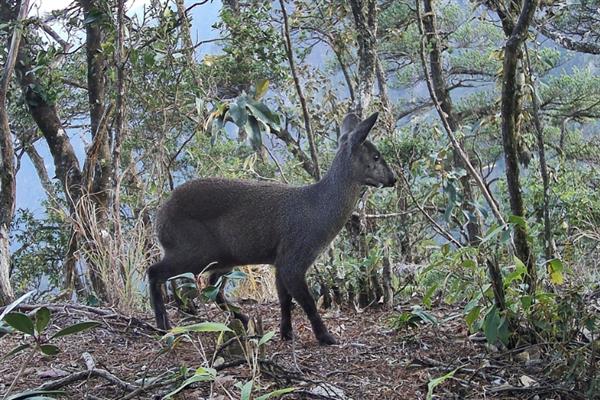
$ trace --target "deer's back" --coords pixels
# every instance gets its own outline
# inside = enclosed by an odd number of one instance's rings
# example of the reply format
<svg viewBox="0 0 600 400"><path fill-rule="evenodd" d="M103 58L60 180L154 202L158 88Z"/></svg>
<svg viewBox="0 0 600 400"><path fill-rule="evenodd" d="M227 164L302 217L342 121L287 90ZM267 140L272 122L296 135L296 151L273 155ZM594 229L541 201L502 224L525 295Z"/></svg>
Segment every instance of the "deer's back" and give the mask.
<svg viewBox="0 0 600 400"><path fill-rule="evenodd" d="M298 188L278 184L209 178L193 180L175 189L170 197L159 212L157 220L157 231L160 241L166 252L173 251L184 252L197 251L210 252L213 258L222 258L233 264L272 263L281 237L289 230L288 221L288 214L293 207Z"/></svg>

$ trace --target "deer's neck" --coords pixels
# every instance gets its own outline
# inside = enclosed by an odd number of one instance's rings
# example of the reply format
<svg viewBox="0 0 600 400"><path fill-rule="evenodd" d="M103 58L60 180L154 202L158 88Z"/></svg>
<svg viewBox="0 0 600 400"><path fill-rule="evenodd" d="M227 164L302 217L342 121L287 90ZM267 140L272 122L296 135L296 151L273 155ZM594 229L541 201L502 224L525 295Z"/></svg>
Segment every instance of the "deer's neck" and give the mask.
<svg viewBox="0 0 600 400"><path fill-rule="evenodd" d="M334 159L333 164L327 173L314 187L318 201L318 210L319 216L322 223L330 228L334 235L338 233L350 216L362 191L362 186L354 180L350 172L349 166L342 162L343 160L339 156Z"/></svg>

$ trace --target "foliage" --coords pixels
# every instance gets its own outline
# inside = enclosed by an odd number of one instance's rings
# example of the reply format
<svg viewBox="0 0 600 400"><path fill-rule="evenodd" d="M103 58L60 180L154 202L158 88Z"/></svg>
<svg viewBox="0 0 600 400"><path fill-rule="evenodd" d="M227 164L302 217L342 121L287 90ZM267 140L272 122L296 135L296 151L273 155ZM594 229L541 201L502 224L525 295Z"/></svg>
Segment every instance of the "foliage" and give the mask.
<svg viewBox="0 0 600 400"><path fill-rule="evenodd" d="M24 370L30 363L34 354L38 352L46 356L55 356L60 352L60 348L55 344L55 339L80 333L84 331L98 327L101 323L97 321L82 321L60 329L52 334L47 332L51 321L51 311L46 307L39 307L30 315L19 312L11 311L20 303L31 294L31 291L6 307L5 311L0 316L0 334L4 333L19 333L24 335L25 342L15 347L2 356L2 360L7 360L26 350L29 350L26 360L22 363L20 368L5 394L5 398L15 399L29 397L35 395L58 394L62 394L62 391L48 391L24 392L8 397L12 389L21 376Z"/></svg>
<svg viewBox="0 0 600 400"><path fill-rule="evenodd" d="M443 82L450 98L457 136L478 173L492 193L508 225L500 226L466 168L458 162L426 88L414 2L378 2L376 48L380 66L367 110L389 114L390 124L378 123L372 137L403 183L393 190L367 191L351 221L308 274L314 295L342 304L364 307L380 304L383 283L388 284L397 303L406 295L420 296L421 305L391 318L393 329L445 322L434 320L432 311L440 301L462 307L465 325L472 333L481 332L490 343L499 347L547 341L567 366L586 364L585 351L569 353L569 346L597 328L597 316L585 299L597 289L600 253L600 190L598 128L600 89L596 60L580 51L563 51L564 41L537 34L543 28L577 41L596 43L595 16L598 1L543 3L525 43L532 70L519 61L519 148L522 159L520 184L526 212L524 217L512 217L506 181L500 106L506 36L495 10L487 3L434 2ZM309 115L303 115L284 46L281 11L270 2L224 2L212 27L204 16L219 3L201 1L187 11L193 30L213 28L210 38L186 47L197 35L186 33L182 17L170 2L156 0L125 17L124 62L117 64L118 28L111 2L100 2L103 12L85 18L78 6L55 11L50 18L30 18L25 50L36 83L29 88L47 103L63 123L65 136L82 168L98 132L91 132L88 75L85 47L86 27L95 22L102 30L104 106L118 102L118 71L124 72L124 108L107 115L106 159L96 160L89 170L92 175L109 166L107 209L97 209L92 188L74 208L47 150L48 136L32 118L31 103L15 75L8 98L10 121L21 169L39 152L56 196L41 204L41 212L20 209L12 225L11 281L19 293L34 288L51 293L64 289L64 262L73 232L79 241L78 262L82 289L90 288L89 273L94 266L111 290L108 302L122 309L146 309L145 269L159 256L151 225L158 207L172 189L190 178L214 176L308 184L314 181L302 160L311 158L304 126L311 125L319 162L324 172L335 155L342 119L360 93L358 32L349 2L286 1L295 65ZM541 285L535 294L528 293L525 281L526 261L514 257L515 226L526 227ZM12 313L7 319L29 333L30 349L52 344L36 328L37 318ZM255 336L242 346L254 376L238 388L247 396L260 385L255 376L256 355L264 344ZM196 340L195 331L213 331L224 336L229 326L200 324L174 330L164 341ZM183 383L211 381L216 375L206 353L203 367L181 371ZM194 276L178 276L174 295L184 303L198 290ZM550 187L545 199L539 160L538 124L542 130ZM505 305L497 302L489 266L498 266ZM546 253L544 210L547 206L555 251L549 258ZM224 288L224 279L202 290L205 297L214 300L218 290L230 291L234 280ZM481 241L468 243L467 223L475 221L481 226ZM71 45L69 49L46 33L44 21ZM415 267L414 281L403 276L404 266ZM0 26L0 38L7 44L8 24ZM452 375L444 375L429 386L429 392ZM580 382L585 378L574 369L568 378ZM123 118L124 130L117 135L118 116ZM384 101L384 89L388 91L389 109ZM392 272L388 282L384 281L386 268ZM27 193L27 181L17 192ZM97 299L91 292L79 297Z"/></svg>

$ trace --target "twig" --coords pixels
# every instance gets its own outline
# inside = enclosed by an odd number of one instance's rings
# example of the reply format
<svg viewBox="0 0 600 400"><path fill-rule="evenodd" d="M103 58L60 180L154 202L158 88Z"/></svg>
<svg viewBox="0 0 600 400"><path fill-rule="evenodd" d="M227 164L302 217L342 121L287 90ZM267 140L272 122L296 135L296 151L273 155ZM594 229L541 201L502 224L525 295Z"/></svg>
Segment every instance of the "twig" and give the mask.
<svg viewBox="0 0 600 400"><path fill-rule="evenodd" d="M287 13L284 1L280 0L279 1L283 17L283 29L285 49L297 93L300 101L303 114L305 128L309 144L310 153L314 170L314 178L318 181L321 177L319 162L317 154L317 150L315 145L313 132L311 126L308 108L296 69L293 52Z"/></svg>
<svg viewBox="0 0 600 400"><path fill-rule="evenodd" d="M281 165L275 156L272 152L268 147L263 145L264 150L265 149L276 165L280 173L281 177L286 184L289 184L289 182L285 175Z"/></svg>
<svg viewBox="0 0 600 400"><path fill-rule="evenodd" d="M111 373L103 369L91 369L93 370L80 371L59 379L45 383L34 390L55 390L81 380L86 380L92 377L100 377L122 388L123 389L131 392L139 388L139 386L130 383L122 380Z"/></svg>
<svg viewBox="0 0 600 400"><path fill-rule="evenodd" d="M423 215L427 218L436 230L439 233L447 239L458 247L463 247L461 243L456 240L453 236L437 223L423 208L418 202L412 193L413 192L409 189L408 192L412 200L419 209ZM410 188L410 184L402 172L398 174L400 176L407 188L409 188Z"/></svg>
<svg viewBox="0 0 600 400"><path fill-rule="evenodd" d="M418 26L421 37L420 46L420 55L425 77L426 83L436 110L440 117L443 126L449 138L454 149L463 161L467 169L477 184L489 205L492 212L500 224L504 226L506 223L500 212L496 201L483 180L470 161L468 155L462 148L458 140L451 129L446 115L442 108L433 86L432 79L425 57L425 46L424 42L425 38L422 17L420 9L420 0L416 0L416 5Z"/></svg>

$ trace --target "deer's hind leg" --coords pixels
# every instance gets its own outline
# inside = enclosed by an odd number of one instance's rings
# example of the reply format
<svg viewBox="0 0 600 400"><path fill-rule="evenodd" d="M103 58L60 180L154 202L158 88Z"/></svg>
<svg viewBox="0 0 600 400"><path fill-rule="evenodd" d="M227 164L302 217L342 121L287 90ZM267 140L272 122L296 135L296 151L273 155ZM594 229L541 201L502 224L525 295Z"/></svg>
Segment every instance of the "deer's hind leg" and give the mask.
<svg viewBox="0 0 600 400"><path fill-rule="evenodd" d="M303 309L307 315L311 323L313 332L320 344L325 345L337 344L336 339L328 331L319 314L314 300L308 288L305 278L305 273L311 265L315 258L297 257L293 257L285 256L276 261L277 272L288 294L292 296ZM282 317L287 317L288 313L282 305ZM287 322L282 319L282 323Z"/></svg>
<svg viewBox="0 0 600 400"><path fill-rule="evenodd" d="M280 272L276 270L276 286L281 310L280 333L283 340L293 340L293 330L291 321L292 301L292 297L286 288L284 283Z"/></svg>
<svg viewBox="0 0 600 400"><path fill-rule="evenodd" d="M215 299L216 304L224 311L232 312L233 316L237 319L241 321L245 328L247 328L249 320L248 316L238 311L236 306L230 306L223 292L227 281L225 275L231 271L232 267L226 267L226 268L219 266L219 270L211 271L209 277L209 285L214 286L218 284L219 278L223 278Z"/></svg>

